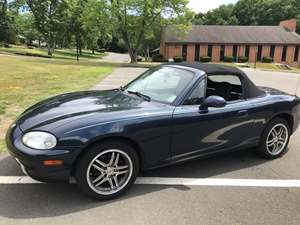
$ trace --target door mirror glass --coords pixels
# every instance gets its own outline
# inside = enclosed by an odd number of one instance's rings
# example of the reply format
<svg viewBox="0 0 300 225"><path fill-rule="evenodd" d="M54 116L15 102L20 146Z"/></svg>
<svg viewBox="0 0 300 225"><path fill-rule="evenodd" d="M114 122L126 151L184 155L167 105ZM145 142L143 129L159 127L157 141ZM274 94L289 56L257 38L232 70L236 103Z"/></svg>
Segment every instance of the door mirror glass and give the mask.
<svg viewBox="0 0 300 225"><path fill-rule="evenodd" d="M226 101L223 97L217 96L213 96L215 95L211 96L210 96L206 98L203 102L200 107L200 110L207 109L209 107L221 108L225 106L226 106Z"/></svg>

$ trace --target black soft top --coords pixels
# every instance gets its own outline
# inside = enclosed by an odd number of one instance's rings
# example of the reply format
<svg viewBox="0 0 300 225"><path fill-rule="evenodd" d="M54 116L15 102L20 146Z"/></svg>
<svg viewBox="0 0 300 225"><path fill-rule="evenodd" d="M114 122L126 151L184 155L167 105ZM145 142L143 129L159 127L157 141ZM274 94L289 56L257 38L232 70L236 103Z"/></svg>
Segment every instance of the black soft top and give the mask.
<svg viewBox="0 0 300 225"><path fill-rule="evenodd" d="M169 65L174 65L188 67L200 70L205 72L208 76L211 75L238 75L243 83L244 93L245 98L251 98L260 96L265 94L265 92L257 87L248 77L243 71L235 67L218 64L214 64L206 63L207 64L196 62L187 63L189 62L184 62L182 63L178 63L166 64Z"/></svg>

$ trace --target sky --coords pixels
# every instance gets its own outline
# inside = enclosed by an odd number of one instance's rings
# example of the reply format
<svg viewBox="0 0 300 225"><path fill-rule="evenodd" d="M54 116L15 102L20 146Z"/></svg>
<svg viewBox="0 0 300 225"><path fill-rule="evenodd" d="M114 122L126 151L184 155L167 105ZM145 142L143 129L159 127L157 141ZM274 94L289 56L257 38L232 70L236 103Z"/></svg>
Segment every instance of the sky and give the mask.
<svg viewBox="0 0 300 225"><path fill-rule="evenodd" d="M223 4L235 3L238 1L236 0L189 0L189 5L187 6L197 13L201 12L204 13L212 9L214 9Z"/></svg>

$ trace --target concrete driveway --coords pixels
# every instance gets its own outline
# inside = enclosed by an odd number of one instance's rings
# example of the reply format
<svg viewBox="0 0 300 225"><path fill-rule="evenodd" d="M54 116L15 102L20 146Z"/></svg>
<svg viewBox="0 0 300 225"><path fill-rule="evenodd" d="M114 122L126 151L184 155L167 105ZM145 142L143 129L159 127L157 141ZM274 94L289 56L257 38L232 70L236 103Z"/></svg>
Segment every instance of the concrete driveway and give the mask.
<svg viewBox="0 0 300 225"><path fill-rule="evenodd" d="M253 179L253 187L245 186L234 187L223 185L204 186L198 185L168 185L164 184L158 185L140 184L134 185L130 192L121 198L106 202L97 202L89 199L79 193L75 185L55 184L0 184L0 224L113 224L131 225L136 224L160 224L214 225L218 224L231 225L300 225L300 188L295 186L287 187L258 187L261 179L273 180L275 185L277 180L287 180L300 181L300 129L291 138L288 153L279 159L271 161L263 160L250 151L242 151L212 158L203 159L183 164L155 170L144 173L140 176L149 178L154 177L167 178L171 177L180 179L185 178L197 179L201 178ZM275 87L291 93L295 91L298 79L298 74L263 72L246 69L251 79L259 85ZM0 158L0 181L2 176L22 176L21 171L12 158L3 154ZM133 69L128 76L128 80L132 79L143 70ZM115 72L109 79L113 79L117 76L123 74L128 69L122 68ZM116 81L116 87L121 85Z"/></svg>
<svg viewBox="0 0 300 225"><path fill-rule="evenodd" d="M100 60L97 61L108 62L115 62L126 63L130 61L130 58L128 54L126 53L121 53L107 52L107 55L105 56Z"/></svg>

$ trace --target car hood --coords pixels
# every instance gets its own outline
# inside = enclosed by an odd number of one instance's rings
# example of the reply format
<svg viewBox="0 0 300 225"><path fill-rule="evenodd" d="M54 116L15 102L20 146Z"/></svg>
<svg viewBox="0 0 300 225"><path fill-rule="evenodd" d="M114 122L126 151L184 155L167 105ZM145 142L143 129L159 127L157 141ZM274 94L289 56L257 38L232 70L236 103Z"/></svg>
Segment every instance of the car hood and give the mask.
<svg viewBox="0 0 300 225"><path fill-rule="evenodd" d="M17 122L20 128L24 132L31 130L43 130L45 129L49 131L66 123L88 117L99 113L105 116L107 120L107 115L114 115L110 117L120 117L135 113L139 113L152 108L156 108L162 104L154 102L147 102L140 98L123 92L119 90L110 90L108 91L90 91L70 93L53 97L43 101L27 109L19 118ZM98 121L94 121L99 123L100 117L96 117Z"/></svg>

